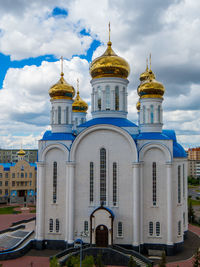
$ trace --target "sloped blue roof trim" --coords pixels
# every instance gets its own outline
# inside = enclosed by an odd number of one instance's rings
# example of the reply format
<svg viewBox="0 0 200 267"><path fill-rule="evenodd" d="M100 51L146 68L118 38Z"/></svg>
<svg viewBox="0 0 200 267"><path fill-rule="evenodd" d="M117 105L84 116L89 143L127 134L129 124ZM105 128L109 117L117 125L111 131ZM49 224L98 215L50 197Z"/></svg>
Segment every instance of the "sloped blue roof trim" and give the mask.
<svg viewBox="0 0 200 267"><path fill-rule="evenodd" d="M43 136L41 140L43 141L52 140L72 140L72 142L75 138L75 136L71 133L53 133L50 131L46 131Z"/></svg>
<svg viewBox="0 0 200 267"><path fill-rule="evenodd" d="M166 135L162 133L152 132L149 132L145 133L140 133L137 137L138 140L146 139L149 140L168 140L172 139L170 138Z"/></svg>
<svg viewBox="0 0 200 267"><path fill-rule="evenodd" d="M166 135L171 139L176 142L177 142L176 135L174 130L163 130L162 133Z"/></svg>
<svg viewBox="0 0 200 267"><path fill-rule="evenodd" d="M104 118L98 118L92 119L78 126L79 127L88 127L99 124L108 124L120 127L138 127L138 126L127 119L123 118L106 117Z"/></svg>

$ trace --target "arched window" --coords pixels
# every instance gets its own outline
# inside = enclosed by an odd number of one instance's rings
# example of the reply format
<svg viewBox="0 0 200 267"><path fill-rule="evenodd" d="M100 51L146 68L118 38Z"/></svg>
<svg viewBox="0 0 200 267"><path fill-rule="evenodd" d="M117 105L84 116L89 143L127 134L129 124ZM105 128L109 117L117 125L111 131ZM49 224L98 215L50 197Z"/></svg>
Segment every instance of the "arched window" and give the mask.
<svg viewBox="0 0 200 267"><path fill-rule="evenodd" d="M154 108L152 104L150 107L150 115L151 123L154 123Z"/></svg>
<svg viewBox="0 0 200 267"><path fill-rule="evenodd" d="M54 162L53 165L53 203L56 203L57 199L57 162Z"/></svg>
<svg viewBox="0 0 200 267"><path fill-rule="evenodd" d="M117 85L115 88L115 110L119 110L119 88Z"/></svg>
<svg viewBox="0 0 200 267"><path fill-rule="evenodd" d="M161 121L161 108L159 104L158 109L158 123L162 122Z"/></svg>
<svg viewBox="0 0 200 267"><path fill-rule="evenodd" d="M49 232L53 232L53 219L49 219Z"/></svg>
<svg viewBox="0 0 200 267"><path fill-rule="evenodd" d="M84 232L88 232L89 229L88 225L88 221L84 221Z"/></svg>
<svg viewBox="0 0 200 267"><path fill-rule="evenodd" d="M149 235L152 236L153 234L153 222L149 222Z"/></svg>
<svg viewBox="0 0 200 267"><path fill-rule="evenodd" d="M156 222L156 236L160 236L160 222Z"/></svg>
<svg viewBox="0 0 200 267"><path fill-rule="evenodd" d="M117 164L115 161L113 164L113 206L116 206L117 202Z"/></svg>
<svg viewBox="0 0 200 267"><path fill-rule="evenodd" d="M180 237L181 233L181 221L179 221L178 224L178 234Z"/></svg>
<svg viewBox="0 0 200 267"><path fill-rule="evenodd" d="M101 148L100 151L100 202L104 204L106 203L106 150L103 148Z"/></svg>
<svg viewBox="0 0 200 267"><path fill-rule="evenodd" d="M97 87L98 91L98 110L101 110L101 90L100 86Z"/></svg>
<svg viewBox="0 0 200 267"><path fill-rule="evenodd" d="M94 200L94 166L93 162L90 162L90 202L93 202Z"/></svg>
<svg viewBox="0 0 200 267"><path fill-rule="evenodd" d="M126 108L126 90L124 86L123 88L123 109L125 112Z"/></svg>
<svg viewBox="0 0 200 267"><path fill-rule="evenodd" d="M185 212L183 212L183 224L185 227Z"/></svg>
<svg viewBox="0 0 200 267"><path fill-rule="evenodd" d="M69 122L68 118L69 116L69 109L70 108L66 107L66 124L70 123Z"/></svg>
<svg viewBox="0 0 200 267"><path fill-rule="evenodd" d="M143 123L146 123L146 108L147 107L143 106Z"/></svg>
<svg viewBox="0 0 200 267"><path fill-rule="evenodd" d="M60 224L59 219L56 219L56 232L59 232L60 230Z"/></svg>
<svg viewBox="0 0 200 267"><path fill-rule="evenodd" d="M157 197L156 190L157 192L156 183L156 162L153 162L152 165L152 195L153 203L154 207L156 205Z"/></svg>
<svg viewBox="0 0 200 267"><path fill-rule="evenodd" d="M61 124L61 107L59 105L58 110L58 124Z"/></svg>
<svg viewBox="0 0 200 267"><path fill-rule="evenodd" d="M110 87L108 84L106 87L106 110L110 110Z"/></svg>
<svg viewBox="0 0 200 267"><path fill-rule="evenodd" d="M118 237L122 237L123 235L123 229L122 222L118 222Z"/></svg>
<svg viewBox="0 0 200 267"><path fill-rule="evenodd" d="M181 167L179 164L178 169L178 203L181 203Z"/></svg>

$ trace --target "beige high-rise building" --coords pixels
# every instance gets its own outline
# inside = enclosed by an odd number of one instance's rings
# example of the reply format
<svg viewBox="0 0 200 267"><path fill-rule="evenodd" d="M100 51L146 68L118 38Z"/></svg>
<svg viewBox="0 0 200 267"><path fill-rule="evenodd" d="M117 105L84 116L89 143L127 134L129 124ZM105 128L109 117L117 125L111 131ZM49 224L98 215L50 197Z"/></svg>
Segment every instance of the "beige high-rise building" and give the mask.
<svg viewBox="0 0 200 267"><path fill-rule="evenodd" d="M200 147L196 147L198 148L189 148L188 151L188 176L191 176L195 178L200 178Z"/></svg>

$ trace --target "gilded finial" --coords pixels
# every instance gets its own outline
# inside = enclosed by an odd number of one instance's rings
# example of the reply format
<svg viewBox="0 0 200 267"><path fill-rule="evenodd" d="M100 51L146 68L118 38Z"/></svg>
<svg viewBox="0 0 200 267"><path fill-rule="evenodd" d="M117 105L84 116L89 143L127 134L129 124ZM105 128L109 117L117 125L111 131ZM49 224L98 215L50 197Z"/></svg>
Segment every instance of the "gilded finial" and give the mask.
<svg viewBox="0 0 200 267"><path fill-rule="evenodd" d="M61 56L60 60L61 58L61 76L63 76L64 75L63 70L63 56Z"/></svg>
<svg viewBox="0 0 200 267"><path fill-rule="evenodd" d="M110 21L108 27L109 25L109 43L110 41L110 33L111 31L110 26Z"/></svg>
<svg viewBox="0 0 200 267"><path fill-rule="evenodd" d="M79 79L77 77L77 94L79 94Z"/></svg>
<svg viewBox="0 0 200 267"><path fill-rule="evenodd" d="M151 71L151 52L149 56L150 69Z"/></svg>

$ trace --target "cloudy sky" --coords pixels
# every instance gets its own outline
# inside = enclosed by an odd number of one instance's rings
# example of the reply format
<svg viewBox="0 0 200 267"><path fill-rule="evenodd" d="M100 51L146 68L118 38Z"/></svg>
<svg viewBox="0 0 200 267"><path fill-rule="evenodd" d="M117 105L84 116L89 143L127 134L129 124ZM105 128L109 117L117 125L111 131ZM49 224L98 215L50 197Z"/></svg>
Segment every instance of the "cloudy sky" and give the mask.
<svg viewBox="0 0 200 267"><path fill-rule="evenodd" d="M90 104L91 91L89 70L89 62L104 52L108 38L108 22L111 21L111 39L114 51L129 62L131 69L129 80L129 119L137 124L137 114L135 105L138 99L136 89L139 83L139 75L145 70L146 58L151 52L152 56L152 68L158 81L162 82L166 89L163 105L164 109L164 129L175 129L179 141L185 148L200 146L200 18L199 14L200 6L200 1L194 0L103 0L99 1L86 0L0 0L0 130L0 148L18 148L22 144L24 148L37 148L37 141L48 127L50 106L48 91L50 86L58 81L60 73L60 66L59 57L64 56L64 67L65 79L75 87L77 78L80 80L80 95Z"/></svg>

